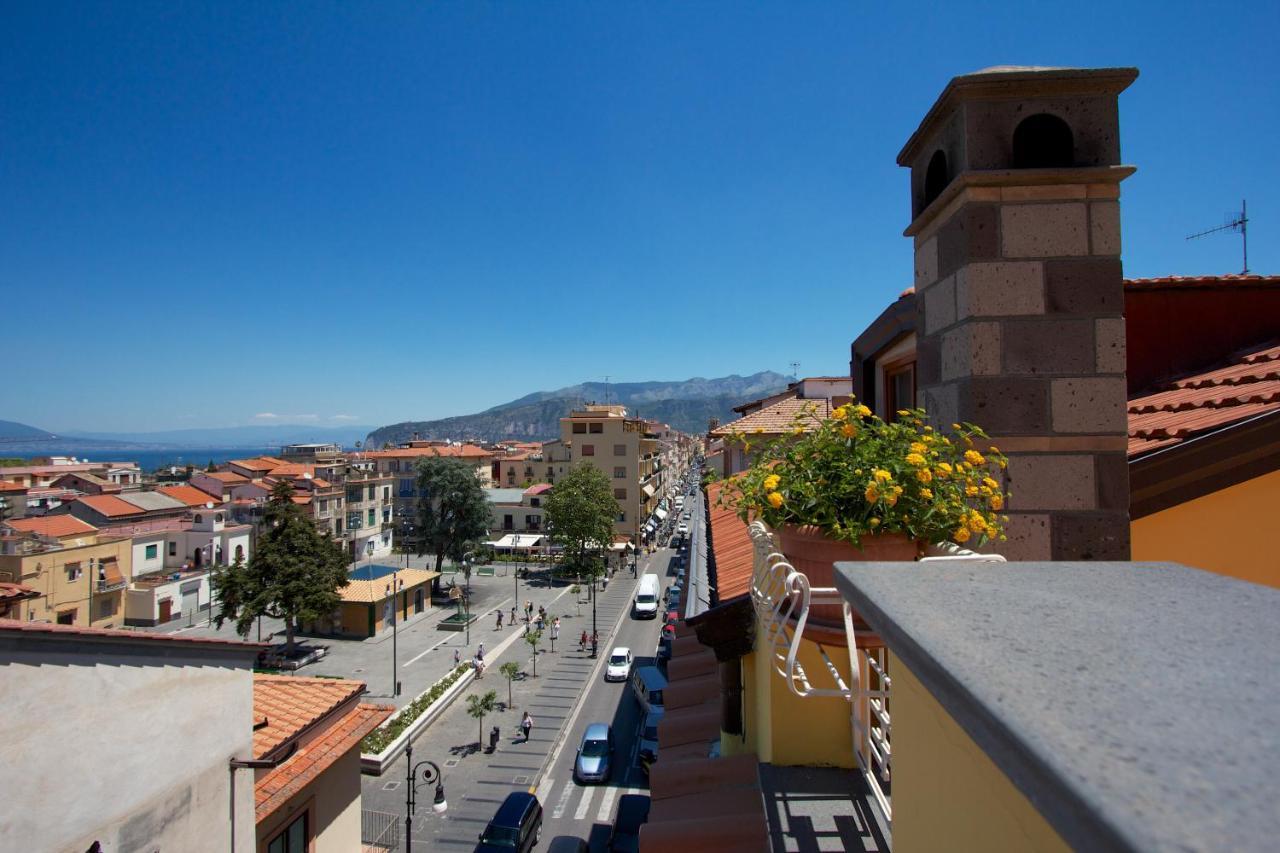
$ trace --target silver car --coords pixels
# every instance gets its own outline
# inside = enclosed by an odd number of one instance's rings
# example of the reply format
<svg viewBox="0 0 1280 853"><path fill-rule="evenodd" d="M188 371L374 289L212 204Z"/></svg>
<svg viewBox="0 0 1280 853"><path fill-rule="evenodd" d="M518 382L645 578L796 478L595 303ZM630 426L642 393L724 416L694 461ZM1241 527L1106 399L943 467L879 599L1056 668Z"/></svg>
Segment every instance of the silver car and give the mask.
<svg viewBox="0 0 1280 853"><path fill-rule="evenodd" d="M606 782L610 779L612 757L614 745L610 727L602 723L595 723L588 726L578 749L574 770L575 779L581 783L592 782Z"/></svg>

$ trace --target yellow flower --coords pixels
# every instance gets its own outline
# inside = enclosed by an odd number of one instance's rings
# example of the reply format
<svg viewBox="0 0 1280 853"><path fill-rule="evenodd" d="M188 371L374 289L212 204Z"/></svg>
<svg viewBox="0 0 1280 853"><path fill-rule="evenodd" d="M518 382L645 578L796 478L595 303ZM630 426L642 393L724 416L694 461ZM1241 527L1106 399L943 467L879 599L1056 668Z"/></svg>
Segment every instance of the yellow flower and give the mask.
<svg viewBox="0 0 1280 853"><path fill-rule="evenodd" d="M1006 469L1008 464L1006 459L1002 458L998 460L998 464L1001 469Z"/></svg>
<svg viewBox="0 0 1280 853"><path fill-rule="evenodd" d="M957 432L962 430L961 424L957 423L952 423L951 427L953 431L957 431Z"/></svg>
<svg viewBox="0 0 1280 853"><path fill-rule="evenodd" d="M931 433L934 429L930 426L924 426L922 430L926 433Z"/></svg>
<svg viewBox="0 0 1280 853"><path fill-rule="evenodd" d="M900 417L906 418L911 414L909 410L901 409L903 410L897 410L896 414Z"/></svg>
<svg viewBox="0 0 1280 853"><path fill-rule="evenodd" d="M953 536L954 541L961 544L967 541L970 537L970 533L968 529L964 527L961 527L954 531Z"/></svg>
<svg viewBox="0 0 1280 853"><path fill-rule="evenodd" d="M988 476L983 478L982 483L992 490L999 489L999 483L992 478Z"/></svg>
<svg viewBox="0 0 1280 853"><path fill-rule="evenodd" d="M872 517L874 518L869 519L868 522L869 527L874 528L878 527L881 523L881 519Z"/></svg>
<svg viewBox="0 0 1280 853"><path fill-rule="evenodd" d="M931 482L933 476L931 471L927 468L923 468L916 472L916 475L920 482L927 483Z"/></svg>
<svg viewBox="0 0 1280 853"><path fill-rule="evenodd" d="M994 454L998 454L999 453L999 449L993 445L993 446L990 447L990 451Z"/></svg>
<svg viewBox="0 0 1280 853"><path fill-rule="evenodd" d="M978 487L971 485L965 487L965 494L970 497L977 496L979 492Z"/></svg>
<svg viewBox="0 0 1280 853"><path fill-rule="evenodd" d="M968 521L968 525L971 530L976 533L981 533L985 531L986 527L986 522L982 515L976 511L970 514Z"/></svg>
<svg viewBox="0 0 1280 853"><path fill-rule="evenodd" d="M767 497L768 502L772 507L776 509L782 506L784 500L781 494L777 492L770 492Z"/></svg>
<svg viewBox="0 0 1280 853"><path fill-rule="evenodd" d="M929 449L926 444L922 442L912 442L909 448L911 452L923 454Z"/></svg>
<svg viewBox="0 0 1280 853"><path fill-rule="evenodd" d="M845 420L848 416L848 407L843 405L836 408L832 411L832 417L837 420Z"/></svg>
<svg viewBox="0 0 1280 853"><path fill-rule="evenodd" d="M895 506L898 500L898 495L895 493L890 493L885 499L887 504L891 507Z"/></svg>
<svg viewBox="0 0 1280 853"><path fill-rule="evenodd" d="M853 412L856 416L864 418L869 416L872 414L869 408L862 404L859 404L853 408Z"/></svg>
<svg viewBox="0 0 1280 853"><path fill-rule="evenodd" d="M920 491L920 496L925 499L932 499L933 495L931 489L927 488L922 488Z"/></svg>
<svg viewBox="0 0 1280 853"><path fill-rule="evenodd" d="M889 471L882 469L873 469L873 477L876 482L889 482L893 480L892 475Z"/></svg>
<svg viewBox="0 0 1280 853"><path fill-rule="evenodd" d="M908 464L916 467L920 467L927 464L924 456L918 452L913 452L906 455L905 460Z"/></svg>
<svg viewBox="0 0 1280 853"><path fill-rule="evenodd" d="M964 457L967 462L972 465L980 465L985 462L985 458L980 453L975 450L965 450Z"/></svg>
<svg viewBox="0 0 1280 853"><path fill-rule="evenodd" d="M780 481L780 476L776 474L769 474L764 481L764 488L769 491L773 491L776 490Z"/></svg>
<svg viewBox="0 0 1280 853"><path fill-rule="evenodd" d="M763 434L764 430L763 431L763 427L759 427L755 428L754 433L758 435Z"/></svg>
<svg viewBox="0 0 1280 853"><path fill-rule="evenodd" d="M1003 497L997 493L991 496L989 502L992 510L1000 511L1003 507Z"/></svg>
<svg viewBox="0 0 1280 853"><path fill-rule="evenodd" d="M953 468L950 463L943 462L937 466L939 476L945 476L949 475L953 472Z"/></svg>
<svg viewBox="0 0 1280 853"><path fill-rule="evenodd" d="M857 433L856 429L852 424L844 423L841 428L841 434L846 438L853 438Z"/></svg>
<svg viewBox="0 0 1280 853"><path fill-rule="evenodd" d="M801 435L805 432L804 427L798 426L793 429L793 434L797 436Z"/></svg>
<svg viewBox="0 0 1280 853"><path fill-rule="evenodd" d="M873 482L868 484L864 493L864 497L868 503L874 503L878 501L880 497L880 494L876 484Z"/></svg>

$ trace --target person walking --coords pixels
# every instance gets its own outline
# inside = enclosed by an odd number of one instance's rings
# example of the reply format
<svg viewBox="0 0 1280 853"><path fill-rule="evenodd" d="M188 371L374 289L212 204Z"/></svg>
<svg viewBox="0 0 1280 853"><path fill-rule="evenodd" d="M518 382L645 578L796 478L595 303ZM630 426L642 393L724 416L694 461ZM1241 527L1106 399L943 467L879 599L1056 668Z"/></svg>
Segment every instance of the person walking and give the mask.
<svg viewBox="0 0 1280 853"><path fill-rule="evenodd" d="M523 714L520 724L520 728L523 734L523 738L526 743L529 741L533 725L533 721L529 713L526 710Z"/></svg>
<svg viewBox="0 0 1280 853"><path fill-rule="evenodd" d="M513 604L510 611L509 624L514 625L517 620L517 608L515 604Z"/></svg>
<svg viewBox="0 0 1280 853"><path fill-rule="evenodd" d="M453 664L456 669L460 664L460 650L455 647L453 655Z"/></svg>
<svg viewBox="0 0 1280 853"><path fill-rule="evenodd" d="M485 647L483 642L480 642L478 646L477 656L482 662L484 658Z"/></svg>
<svg viewBox="0 0 1280 853"><path fill-rule="evenodd" d="M473 667L476 672L476 680L483 678L483 674L485 669L485 664L481 656L477 655L472 662Z"/></svg>
<svg viewBox="0 0 1280 853"><path fill-rule="evenodd" d="M588 642L588 634L586 630L583 630L580 637L580 651L585 652L585 649Z"/></svg>
<svg viewBox="0 0 1280 853"><path fill-rule="evenodd" d="M498 609L497 613L496 630L501 630L503 626L503 611Z"/></svg>

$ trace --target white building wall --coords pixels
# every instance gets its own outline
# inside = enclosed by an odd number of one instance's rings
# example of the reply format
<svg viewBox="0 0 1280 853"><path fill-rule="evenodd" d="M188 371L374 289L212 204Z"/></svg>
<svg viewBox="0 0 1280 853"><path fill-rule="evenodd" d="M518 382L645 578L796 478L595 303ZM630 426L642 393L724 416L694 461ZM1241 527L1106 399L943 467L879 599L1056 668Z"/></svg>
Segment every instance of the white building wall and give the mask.
<svg viewBox="0 0 1280 853"><path fill-rule="evenodd" d="M0 644L0 680L5 686L6 713L0 716L0 736L7 745L5 760L0 763L0 790L6 792L7 807L0 810L0 838L29 850L86 850L97 840L105 851L145 850L209 852L253 851L255 837L253 771L236 771L234 793L228 759L252 757L252 677L247 656L190 655L172 646L140 651L143 640L114 650L89 650L82 644L59 643L57 653L24 637L21 644Z"/></svg>
<svg viewBox="0 0 1280 853"><path fill-rule="evenodd" d="M164 570L167 550L166 537L167 530L135 535L132 540L132 575L136 577ZM146 558L147 546L154 546L156 556L152 558Z"/></svg>

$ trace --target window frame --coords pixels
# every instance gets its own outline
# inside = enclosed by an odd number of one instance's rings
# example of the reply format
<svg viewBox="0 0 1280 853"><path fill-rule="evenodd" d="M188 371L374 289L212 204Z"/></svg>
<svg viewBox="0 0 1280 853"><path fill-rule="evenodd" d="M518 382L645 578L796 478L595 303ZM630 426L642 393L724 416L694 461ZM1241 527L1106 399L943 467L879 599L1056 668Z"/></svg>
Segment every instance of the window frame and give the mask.
<svg viewBox="0 0 1280 853"><path fill-rule="evenodd" d="M883 416L885 421L892 421L896 416L896 412L901 409L915 408L918 395L916 363L916 355L911 353L881 365L882 381L884 390L885 410ZM909 405L903 405L897 396L895 379L908 371L911 375L911 400Z"/></svg>

